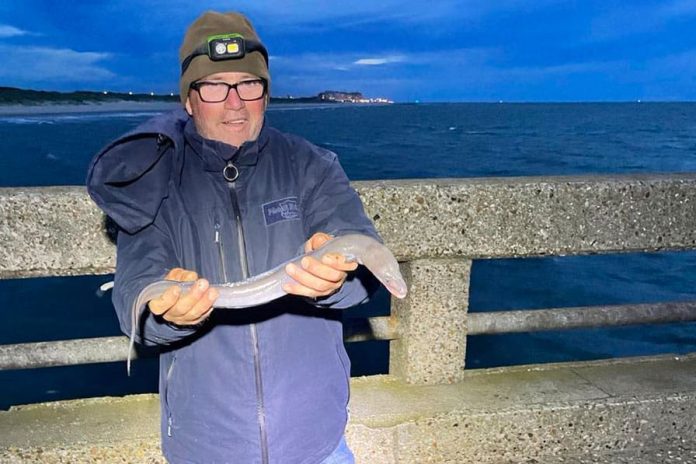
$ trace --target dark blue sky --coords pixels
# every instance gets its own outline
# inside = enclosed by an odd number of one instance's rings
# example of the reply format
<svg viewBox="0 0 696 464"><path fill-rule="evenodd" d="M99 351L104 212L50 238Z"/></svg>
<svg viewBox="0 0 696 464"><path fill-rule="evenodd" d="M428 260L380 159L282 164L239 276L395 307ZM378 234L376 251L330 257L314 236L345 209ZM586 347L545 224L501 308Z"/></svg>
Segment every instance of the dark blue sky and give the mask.
<svg viewBox="0 0 696 464"><path fill-rule="evenodd" d="M361 91L368 97L382 96L398 101L555 101L696 100L696 0L644 1L590 0L435 0L431 1L367 0L344 1L230 0L3 0L0 4L0 85L47 90L106 90L163 93L177 92L179 62L176 55L186 26L206 9L225 11L232 7L249 15L270 52L274 95L306 96L325 90Z"/></svg>

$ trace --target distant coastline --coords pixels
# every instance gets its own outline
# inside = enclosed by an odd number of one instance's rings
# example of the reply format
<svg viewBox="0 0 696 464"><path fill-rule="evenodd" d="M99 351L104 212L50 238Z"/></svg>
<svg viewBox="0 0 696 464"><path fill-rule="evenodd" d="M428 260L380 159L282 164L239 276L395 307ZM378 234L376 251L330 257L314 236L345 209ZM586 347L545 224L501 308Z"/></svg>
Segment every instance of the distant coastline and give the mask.
<svg viewBox="0 0 696 464"><path fill-rule="evenodd" d="M0 105L61 105L65 104L72 105L88 105L100 103L108 103L125 101L138 102L174 102L178 101L178 96L172 95L141 94L117 92L103 92L83 91L67 92L47 91L24 89L9 87L0 87Z"/></svg>
<svg viewBox="0 0 696 464"><path fill-rule="evenodd" d="M174 94L164 95L139 93L78 91L72 92L43 91L0 86L0 115L83 112L120 111L136 110L145 111L151 110L156 111L176 108L179 104L179 96ZM348 103L392 103L385 99L365 99L360 92L351 92L325 91L315 96L305 97L271 97L270 103L274 105L279 104L285 105L292 104L324 104L328 105Z"/></svg>

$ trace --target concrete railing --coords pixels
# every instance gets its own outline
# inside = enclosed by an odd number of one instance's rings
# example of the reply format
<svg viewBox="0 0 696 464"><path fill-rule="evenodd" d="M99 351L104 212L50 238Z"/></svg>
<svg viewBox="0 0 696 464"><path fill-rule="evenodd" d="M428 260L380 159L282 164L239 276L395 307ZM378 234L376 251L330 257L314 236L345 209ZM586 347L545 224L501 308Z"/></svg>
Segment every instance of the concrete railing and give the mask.
<svg viewBox="0 0 696 464"><path fill-rule="evenodd" d="M471 259L488 258L690 249L696 248L696 175L686 174L672 175L521 178L357 182L353 183L383 238L399 260L412 292L406 301L393 301L391 317L375 318L346 328L348 341L373 338L390 340L390 373L414 384L452 383L463 377L467 334L492 333L639 323L696 320L696 302L608 307L495 312L467 314ZM81 187L0 188L0 278L112 273L114 269L113 231ZM126 358L126 341L118 336L100 339L0 346L0 370L120 360Z"/></svg>
<svg viewBox="0 0 696 464"><path fill-rule="evenodd" d="M351 419L346 435L360 462L380 463L453 462L570 462L581 453L611 453L605 462L621 462L614 453L632 452L640 462L659 462L665 455L696 460L696 454L688 452L696 442L696 430L692 418L696 410L696 383L690 373L696 365L696 356L608 362L483 370L464 370L467 334L473 334L696 319L695 302L627 306L468 313L469 279L472 259L696 249L696 174L672 175L354 182L370 217L400 262L411 291L407 300L392 302L391 315L347 327L347 341L371 338L390 339L390 375L352 380ZM158 450L157 397L137 395L118 399L98 399L22 407L0 413L0 461L8 462L163 462ZM104 217L80 187L0 189L0 279L65 275L106 274L114 271L114 246ZM127 343L124 337L103 338L0 346L0 370L125 359Z"/></svg>

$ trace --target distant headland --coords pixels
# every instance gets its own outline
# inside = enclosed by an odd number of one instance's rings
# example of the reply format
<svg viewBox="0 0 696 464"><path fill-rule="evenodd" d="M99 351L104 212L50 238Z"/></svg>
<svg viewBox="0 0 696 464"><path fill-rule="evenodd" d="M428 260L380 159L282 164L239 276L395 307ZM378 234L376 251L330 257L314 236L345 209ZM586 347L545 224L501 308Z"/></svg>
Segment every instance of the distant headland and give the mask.
<svg viewBox="0 0 696 464"><path fill-rule="evenodd" d="M47 91L24 89L0 86L0 105L4 106L11 105L83 105L127 102L150 103L174 103L179 101L179 96L175 94L164 95L152 93L78 91L70 92ZM287 96L283 97L271 97L270 104L317 103L335 104L340 103L366 104L375 103L394 103L386 98L365 98L361 92L325 91L314 96L302 97Z"/></svg>
<svg viewBox="0 0 696 464"><path fill-rule="evenodd" d="M364 97L362 93L358 92L351 92L327 90L313 97L300 97L300 98L289 96L282 98L272 97L271 102L285 103L303 100L309 103L356 103L360 104L389 103L393 103L393 101L382 97L370 98Z"/></svg>

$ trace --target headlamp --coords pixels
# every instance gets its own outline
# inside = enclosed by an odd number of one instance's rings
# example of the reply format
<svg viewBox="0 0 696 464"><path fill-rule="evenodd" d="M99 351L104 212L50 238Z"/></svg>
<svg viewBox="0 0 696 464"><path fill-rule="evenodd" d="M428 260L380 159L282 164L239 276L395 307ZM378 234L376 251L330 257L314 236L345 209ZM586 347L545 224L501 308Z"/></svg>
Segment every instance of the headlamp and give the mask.
<svg viewBox="0 0 696 464"><path fill-rule="evenodd" d="M268 54L266 48L258 41L246 39L240 34L232 33L209 36L205 44L195 50L183 60L181 67L181 74L183 75L194 58L201 55L207 55L211 61L219 61L233 59L240 59L244 57L246 53L257 51L262 54L267 66L268 64Z"/></svg>

